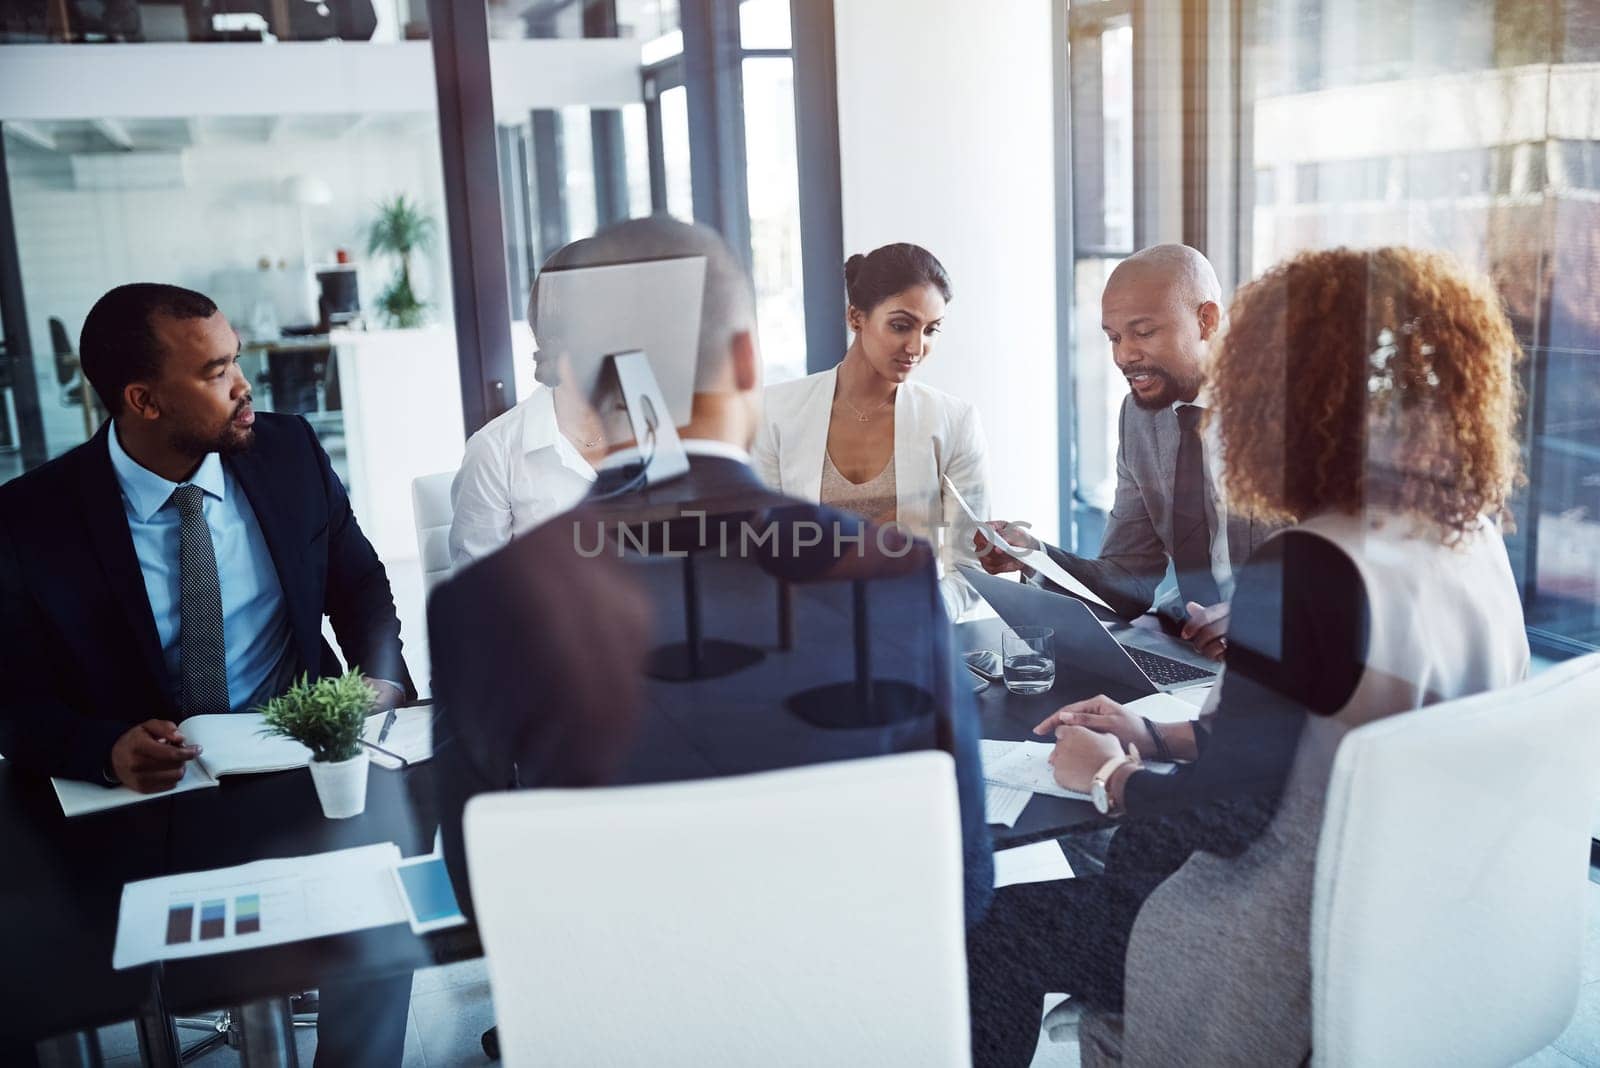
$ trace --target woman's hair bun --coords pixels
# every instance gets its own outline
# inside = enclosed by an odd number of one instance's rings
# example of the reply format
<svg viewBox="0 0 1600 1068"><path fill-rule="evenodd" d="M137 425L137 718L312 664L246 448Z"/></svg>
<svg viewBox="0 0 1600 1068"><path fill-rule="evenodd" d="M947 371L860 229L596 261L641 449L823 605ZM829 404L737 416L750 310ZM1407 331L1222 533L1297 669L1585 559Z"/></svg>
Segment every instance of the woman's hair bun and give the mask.
<svg viewBox="0 0 1600 1068"><path fill-rule="evenodd" d="M868 313L888 297L917 285L933 285L947 302L952 298L949 276L936 258L924 248L910 243L897 243L878 248L866 255L856 254L849 257L844 266L847 296L851 306Z"/></svg>
<svg viewBox="0 0 1600 1068"><path fill-rule="evenodd" d="M856 253L847 258L844 265L844 278L848 288L860 273L867 260L863 254Z"/></svg>

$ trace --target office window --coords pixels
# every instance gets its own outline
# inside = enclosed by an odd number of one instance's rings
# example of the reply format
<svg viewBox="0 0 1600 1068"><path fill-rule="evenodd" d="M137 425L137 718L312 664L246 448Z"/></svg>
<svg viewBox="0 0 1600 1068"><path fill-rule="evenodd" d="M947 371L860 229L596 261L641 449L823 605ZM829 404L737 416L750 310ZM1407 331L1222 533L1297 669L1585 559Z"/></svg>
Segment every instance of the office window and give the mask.
<svg viewBox="0 0 1600 1068"><path fill-rule="evenodd" d="M662 164L665 177L665 211L677 217L685 220L694 218L690 160L689 120L686 89L681 84L662 91L660 97L662 150Z"/></svg>
<svg viewBox="0 0 1600 1068"><path fill-rule="evenodd" d="M1109 273L1134 249L1133 139L1134 135L1133 34L1130 16L1117 5L1101 10L1089 5L1073 9L1069 40L1071 119L1074 342L1071 355L1076 421L1074 529L1078 551L1093 555L1105 513L1110 509L1116 484L1117 415L1128 388L1116 370L1100 322L1100 296Z"/></svg>
<svg viewBox="0 0 1600 1068"><path fill-rule="evenodd" d="M535 389L531 356L534 340L525 318L529 291L541 263L561 247L623 220L652 212L651 118L642 85L637 101L551 106L551 98L570 97L574 88L558 79L547 84L540 74L546 59L532 50L536 38L656 38L676 31L676 3L602 0L558 5L528 0L485 0L491 38L504 39L491 50L491 63L503 76L494 88L502 225L504 229L512 328L514 380L498 390L498 405L508 406ZM600 96L615 98L618 84L640 86L638 52L618 52L608 44L574 65Z"/></svg>
<svg viewBox="0 0 1600 1068"><path fill-rule="evenodd" d="M774 383L806 374L805 311L801 256L802 233L800 211L790 0L744 0L739 5L746 182L749 211L752 270L756 290L759 330L767 380Z"/></svg>
<svg viewBox="0 0 1600 1068"><path fill-rule="evenodd" d="M1514 501L1515 529L1507 538L1535 648L1552 656L1600 644L1600 415L1600 322L1587 295L1600 258L1594 191L1600 184L1600 76L1591 64L1600 47L1600 18L1592 4L1499 4L1489 0L1411 0L1401 3L1270 0L1240 8L1239 53L1219 57L1187 40L1191 25L1146 28L1147 49L1176 33L1185 41L1182 76L1171 83L1148 63L1135 68L1133 7L1118 0L1073 4L1069 17L1073 334L1075 527L1080 551L1093 552L1114 483L1115 412L1122 395L1098 327L1098 296L1107 272L1134 247L1133 218L1146 219L1145 244L1194 234L1215 263L1237 260L1222 282L1246 281L1288 256L1308 248L1401 244L1451 252L1495 281L1527 354L1522 421L1528 484ZM1174 220L1143 203L1180 183L1189 198L1198 173L1239 199L1239 210L1195 219L1220 191L1201 189ZM1158 135L1168 111L1205 118L1181 151ZM1131 147L1137 140L1147 152L1143 187L1133 181Z"/></svg>
<svg viewBox="0 0 1600 1068"><path fill-rule="evenodd" d="M1327 0L1267 0L1250 30L1256 43L1246 56L1258 90L1242 109L1251 127L1253 190L1248 277L1305 248L1402 244L1451 252L1495 281L1526 353L1524 433L1528 485L1516 500L1516 531L1507 538L1535 648L1554 655L1600 644L1600 320L1591 293L1600 263L1600 214L1593 197L1600 143L1600 74L1589 64L1600 21L1591 4L1498 4L1483 0L1348 5Z"/></svg>
<svg viewBox="0 0 1600 1068"><path fill-rule="evenodd" d="M739 7L740 41L742 47L747 50L789 50L792 46L789 0L742 0Z"/></svg>

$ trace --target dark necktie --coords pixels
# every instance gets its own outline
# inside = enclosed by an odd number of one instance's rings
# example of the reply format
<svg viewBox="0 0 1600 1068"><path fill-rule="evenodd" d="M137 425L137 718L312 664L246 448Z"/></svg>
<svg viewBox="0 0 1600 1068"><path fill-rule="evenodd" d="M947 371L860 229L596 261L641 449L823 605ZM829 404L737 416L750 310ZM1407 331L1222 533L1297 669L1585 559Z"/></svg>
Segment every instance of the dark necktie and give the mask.
<svg viewBox="0 0 1600 1068"><path fill-rule="evenodd" d="M194 484L179 485L169 500L180 512L179 674L180 678L180 706L185 715L224 713L230 712L226 667L223 616L218 572L212 539L203 509L204 491Z"/></svg>
<svg viewBox="0 0 1600 1068"><path fill-rule="evenodd" d="M1204 409L1194 405L1182 405L1177 410L1180 434L1173 499L1173 559L1181 595L1185 602L1196 602L1204 606L1218 604L1222 598L1211 569L1211 534L1206 515L1205 496L1207 490L1199 423Z"/></svg>

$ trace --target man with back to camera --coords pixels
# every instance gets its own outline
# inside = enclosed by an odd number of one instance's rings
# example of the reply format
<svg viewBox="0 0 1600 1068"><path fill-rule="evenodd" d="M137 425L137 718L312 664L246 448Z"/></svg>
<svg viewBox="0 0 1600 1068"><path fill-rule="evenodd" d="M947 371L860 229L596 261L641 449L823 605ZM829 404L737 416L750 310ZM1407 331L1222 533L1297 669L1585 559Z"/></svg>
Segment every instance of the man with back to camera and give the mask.
<svg viewBox="0 0 1600 1068"><path fill-rule="evenodd" d="M1087 559L1035 540L1020 524L992 520L990 526L1014 546L1045 549L1055 562L1105 600L1118 614L1130 619L1150 610L1171 560L1179 582L1175 597L1170 591L1155 610L1201 653L1219 661L1224 656L1233 573L1275 529L1229 512L1218 490L1219 461L1199 424L1207 403L1205 384L1207 349L1222 325L1221 288L1210 262L1194 248L1165 243L1139 251L1114 268L1102 295L1102 324L1119 371L1126 377L1131 391L1120 412L1116 494L1098 558ZM983 567L992 574L1023 570L1025 566L982 542L981 534L975 538Z"/></svg>
<svg viewBox="0 0 1600 1068"><path fill-rule="evenodd" d="M604 430L610 449L588 501L462 571L436 590L428 606L437 716L437 771L446 861L469 908L460 815L471 796L494 789L680 781L940 747L954 756L961 809L969 922L983 913L992 885L972 694L957 673L930 547L873 529L864 519L772 493L750 467L746 450L760 422L760 382L753 295L748 277L718 234L659 215L618 224L584 242L561 270L692 257L705 259L705 275L691 417L678 429L691 469L681 480L647 488L639 478L640 454L623 417L612 416ZM838 617L834 596L858 581L870 608L873 678L900 673L938 696L907 719L817 726L785 705L797 690L851 676L850 616ZM686 627L680 555L693 554L704 637L759 648L761 660L724 676L673 681L657 673L638 678L647 645L659 651ZM544 605L564 601L550 589L560 575L579 575L610 594L553 615ZM560 329L540 319L540 379L548 384L568 359ZM623 559L597 536L624 523L642 530L654 548ZM780 637L779 581L793 586L792 646ZM773 538L758 550L739 543L742 530ZM602 687L592 665L609 661L617 665ZM834 525L862 540L834 542ZM813 529L823 534L815 544L802 532ZM564 643L577 651L554 656Z"/></svg>
<svg viewBox="0 0 1600 1068"><path fill-rule="evenodd" d="M112 418L88 442L0 487L0 647L11 654L0 682L0 752L30 771L156 793L173 788L197 753L175 725L188 715L243 712L278 694L304 672L313 679L342 670L320 631L326 613L350 665L366 672L382 709L413 694L401 653L399 625L385 571L351 512L347 496L309 425L298 417L254 413L250 385L239 368L239 338L214 303L201 294L171 285L139 283L113 288L87 314L80 342L81 367ZM323 984L317 1064L400 1064L411 976L354 984Z"/></svg>

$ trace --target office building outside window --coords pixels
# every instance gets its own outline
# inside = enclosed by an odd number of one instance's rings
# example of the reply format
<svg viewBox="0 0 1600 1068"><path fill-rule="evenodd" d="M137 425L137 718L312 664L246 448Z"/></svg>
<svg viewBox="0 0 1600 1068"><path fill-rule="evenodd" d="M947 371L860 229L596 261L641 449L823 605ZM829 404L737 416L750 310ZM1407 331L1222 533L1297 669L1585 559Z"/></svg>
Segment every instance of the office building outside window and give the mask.
<svg viewBox="0 0 1600 1068"><path fill-rule="evenodd" d="M1140 26L1138 5L1102 0L1071 6L1069 28L1073 352L1070 363L1076 409L1074 489L1078 551L1093 552L1115 482L1116 412L1124 394L1099 328L1097 301L1109 271L1138 245L1181 240L1195 244L1217 264L1226 293L1303 249L1397 245L1449 252L1492 279L1526 352L1522 425L1527 486L1517 495L1507 540L1536 651L1565 656L1600 645L1600 382L1600 323L1589 295L1600 259L1600 73L1600 13L1591 5L1427 1L1354 7L1329 0L1273 0L1239 9L1240 21L1199 29L1192 23ZM1167 197L1178 182L1188 203Z"/></svg>
<svg viewBox="0 0 1600 1068"><path fill-rule="evenodd" d="M1305 248L1398 244L1447 251L1494 281L1525 352L1524 462L1529 484L1515 502L1515 531L1507 535L1535 648L1554 655L1600 645L1600 321L1591 292L1600 262L1600 187L1593 162L1600 157L1600 75L1592 61L1600 51L1600 13L1592 5L1426 2L1371 8L1359 19L1339 4L1314 0L1280 0L1262 5L1251 59L1258 91L1245 105L1253 125L1251 270L1254 274Z"/></svg>

